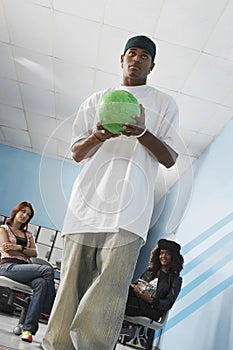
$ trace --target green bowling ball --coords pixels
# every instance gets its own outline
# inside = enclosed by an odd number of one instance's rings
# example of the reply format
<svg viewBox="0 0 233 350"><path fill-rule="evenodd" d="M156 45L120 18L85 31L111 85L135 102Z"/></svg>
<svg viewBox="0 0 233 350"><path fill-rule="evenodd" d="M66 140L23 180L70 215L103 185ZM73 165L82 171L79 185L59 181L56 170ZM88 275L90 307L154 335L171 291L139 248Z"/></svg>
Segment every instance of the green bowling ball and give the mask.
<svg viewBox="0 0 233 350"><path fill-rule="evenodd" d="M114 90L105 94L102 98L100 104L99 114L99 118L104 128L114 134L120 133L125 130L121 127L127 122L135 124L136 122L131 116L133 115L140 116L140 107L138 102L136 98L130 93L124 90Z"/></svg>

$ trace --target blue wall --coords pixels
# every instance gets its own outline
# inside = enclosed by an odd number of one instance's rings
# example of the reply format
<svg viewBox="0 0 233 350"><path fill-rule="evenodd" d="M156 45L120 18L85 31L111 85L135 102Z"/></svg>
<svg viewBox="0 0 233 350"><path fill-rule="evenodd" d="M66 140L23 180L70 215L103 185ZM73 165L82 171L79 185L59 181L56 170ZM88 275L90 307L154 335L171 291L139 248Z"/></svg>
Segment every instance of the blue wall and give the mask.
<svg viewBox="0 0 233 350"><path fill-rule="evenodd" d="M0 215L9 215L16 204L25 200L31 202L35 209L35 214L32 223L56 229L61 230L62 225L67 203L74 180L79 170L78 166L73 163L61 161L39 156L39 155L3 145L0 145L0 162L1 166L0 175Z"/></svg>
<svg viewBox="0 0 233 350"><path fill-rule="evenodd" d="M198 349L205 350L232 350L233 338L233 272L233 163L232 159L233 141L233 122L232 120L218 137L195 163L193 168L194 172L194 184L191 198L187 212L177 231L175 239L182 244L182 250L185 260L185 267L183 271L183 289L170 314L166 329L162 341L162 350L178 350L182 349L194 350ZM162 225L166 226L165 220Z"/></svg>

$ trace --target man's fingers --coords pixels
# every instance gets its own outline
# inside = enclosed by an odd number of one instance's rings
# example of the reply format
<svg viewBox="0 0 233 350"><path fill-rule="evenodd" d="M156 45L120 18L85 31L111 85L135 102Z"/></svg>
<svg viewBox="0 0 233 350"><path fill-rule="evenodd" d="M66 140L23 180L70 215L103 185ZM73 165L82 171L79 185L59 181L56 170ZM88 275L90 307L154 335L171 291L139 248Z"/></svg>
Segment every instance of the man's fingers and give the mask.
<svg viewBox="0 0 233 350"><path fill-rule="evenodd" d="M142 105L141 103L140 105L140 113L141 111L140 116L141 124L144 125L145 125L145 109Z"/></svg>

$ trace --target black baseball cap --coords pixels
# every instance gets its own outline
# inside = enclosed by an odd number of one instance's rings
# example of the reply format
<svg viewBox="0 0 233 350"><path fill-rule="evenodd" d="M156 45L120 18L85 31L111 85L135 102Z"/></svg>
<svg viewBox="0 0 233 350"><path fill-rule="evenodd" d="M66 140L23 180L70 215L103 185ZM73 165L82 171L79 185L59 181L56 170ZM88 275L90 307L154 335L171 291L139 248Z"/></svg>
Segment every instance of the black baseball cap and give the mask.
<svg viewBox="0 0 233 350"><path fill-rule="evenodd" d="M152 58L152 62L153 62L156 54L156 46L154 42L149 38L146 36L142 35L138 35L138 36L131 37L127 42L124 49L124 55L128 49L134 47L144 49L144 50L148 51Z"/></svg>

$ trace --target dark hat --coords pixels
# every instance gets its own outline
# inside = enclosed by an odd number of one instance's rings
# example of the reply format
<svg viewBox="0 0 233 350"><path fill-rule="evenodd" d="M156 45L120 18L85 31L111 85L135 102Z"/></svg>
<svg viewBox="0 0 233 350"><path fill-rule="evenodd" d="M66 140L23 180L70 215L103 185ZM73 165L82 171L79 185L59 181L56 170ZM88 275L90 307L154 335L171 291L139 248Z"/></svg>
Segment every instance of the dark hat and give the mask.
<svg viewBox="0 0 233 350"><path fill-rule="evenodd" d="M180 254L180 252L181 246L177 243L174 241L164 239L160 239L158 242L158 248L161 249L165 249L175 253Z"/></svg>
<svg viewBox="0 0 233 350"><path fill-rule="evenodd" d="M124 55L128 49L134 47L143 49L147 51L148 51L152 58L152 60L153 62L156 54L156 46L154 42L149 38L145 36L141 35L139 36L135 36L129 39L128 40L125 46L124 51Z"/></svg>

